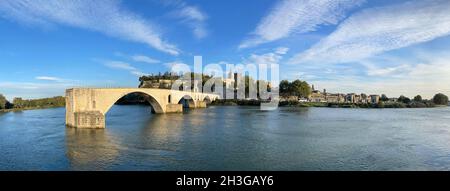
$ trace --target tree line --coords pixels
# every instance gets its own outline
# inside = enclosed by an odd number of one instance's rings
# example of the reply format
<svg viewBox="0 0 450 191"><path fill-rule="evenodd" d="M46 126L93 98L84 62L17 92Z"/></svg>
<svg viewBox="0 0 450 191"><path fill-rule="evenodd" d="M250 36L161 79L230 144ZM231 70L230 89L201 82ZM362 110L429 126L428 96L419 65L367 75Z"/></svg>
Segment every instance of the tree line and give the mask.
<svg viewBox="0 0 450 191"><path fill-rule="evenodd" d="M448 105L449 99L445 94L439 93L437 94L435 94L431 100L427 100L423 99L421 95L417 95L412 99L403 95L400 96L396 101L400 103L407 104L419 105L423 104L427 105L427 104L446 105ZM386 102L390 100L389 99L385 94L382 94L380 98L380 101Z"/></svg>
<svg viewBox="0 0 450 191"><path fill-rule="evenodd" d="M1 93L0 96L0 109L19 109L40 108L57 107L61 107L65 106L65 99L63 96L59 96L48 98L34 99L30 99L14 98L12 103L7 100Z"/></svg>

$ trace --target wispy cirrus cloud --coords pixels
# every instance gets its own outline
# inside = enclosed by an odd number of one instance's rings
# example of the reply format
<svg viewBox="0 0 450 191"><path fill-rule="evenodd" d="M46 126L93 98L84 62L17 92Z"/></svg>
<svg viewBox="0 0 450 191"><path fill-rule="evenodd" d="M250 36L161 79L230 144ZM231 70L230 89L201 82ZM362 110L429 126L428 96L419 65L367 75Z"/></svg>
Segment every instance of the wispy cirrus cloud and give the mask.
<svg viewBox="0 0 450 191"><path fill-rule="evenodd" d="M335 63L356 61L366 58L388 51L406 47L425 42L441 37L446 36L450 34L450 1L444 0L437 0L435 1L414 1L382 7L366 9L352 16L340 24L337 29L331 34L306 51L296 55L288 62L295 64L309 62L330 62Z"/></svg>
<svg viewBox="0 0 450 191"><path fill-rule="evenodd" d="M107 67L114 69L124 70L128 72L133 75L140 77L140 76L149 75L148 73L145 73L136 68L130 64L126 62L120 61L100 61Z"/></svg>
<svg viewBox="0 0 450 191"><path fill-rule="evenodd" d="M22 23L41 26L51 26L58 24L81 28L102 33L111 36L134 42L143 43L148 45L158 50L174 55L178 55L179 51L176 46L167 42L162 39L161 34L157 28L156 25L133 13L122 8L119 0L100 0L96 1L86 0L69 1L45 0L2 0L0 4L0 16L15 20Z"/></svg>
<svg viewBox="0 0 450 191"><path fill-rule="evenodd" d="M51 82L58 83L64 83L68 84L73 83L78 83L79 81L80 80L67 79L58 77L50 76L36 76L35 79L41 81Z"/></svg>
<svg viewBox="0 0 450 191"><path fill-rule="evenodd" d="M106 61L105 60L104 65L110 68L117 69L128 70L132 71L137 70L136 68L132 66L128 63L120 61Z"/></svg>
<svg viewBox="0 0 450 191"><path fill-rule="evenodd" d="M144 55L134 55L132 56L131 57L131 58L133 61L146 63L151 64L159 63L162 61L155 59L154 59Z"/></svg>
<svg viewBox="0 0 450 191"><path fill-rule="evenodd" d="M63 79L55 77L47 76L38 76L34 78L37 80L52 81L58 82L63 81Z"/></svg>
<svg viewBox="0 0 450 191"><path fill-rule="evenodd" d="M172 61L174 62L170 62L164 63L164 67L165 65L168 69L172 69L175 65L186 65L184 62L180 61Z"/></svg>
<svg viewBox="0 0 450 191"><path fill-rule="evenodd" d="M287 37L293 33L304 33L316 30L320 25L335 25L341 20L346 17L346 12L351 9L362 4L365 0L285 0L278 3L271 11L259 24L253 33L251 35L253 36L245 40L239 45L239 48L246 48L256 46L260 44L278 40Z"/></svg>
<svg viewBox="0 0 450 191"><path fill-rule="evenodd" d="M171 14L172 16L176 18L181 19L181 22L185 24L191 28L195 37L199 39L206 37L208 34L205 23L208 17L205 13L195 6L191 6L184 3L179 3L178 6L177 10L174 10Z"/></svg>
<svg viewBox="0 0 450 191"><path fill-rule="evenodd" d="M288 49L284 47L278 47L280 48L276 48L273 52L270 52L262 54L252 54L247 58L243 60L243 64L251 64L262 65L279 64L279 63L283 57L283 55L287 53Z"/></svg>

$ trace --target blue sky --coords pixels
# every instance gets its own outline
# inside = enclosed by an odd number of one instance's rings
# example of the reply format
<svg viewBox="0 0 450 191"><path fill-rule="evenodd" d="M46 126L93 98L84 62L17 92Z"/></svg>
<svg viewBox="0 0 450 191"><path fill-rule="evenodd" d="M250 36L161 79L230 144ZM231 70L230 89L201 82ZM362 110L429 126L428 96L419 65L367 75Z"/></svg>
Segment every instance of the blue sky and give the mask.
<svg viewBox="0 0 450 191"><path fill-rule="evenodd" d="M450 94L450 1L444 0L411 1L363 0L279 0L235 0L219 1L197 0L188 1L176 0L137 0L131 1L109 0L90 1L86 0L61 1L51 0L0 0L0 11L0 92L10 99L14 97L34 98L63 95L65 89L75 86L114 87L137 87L139 75L167 71L172 63L193 64L193 55L203 56L203 64L216 63L240 64L245 63L275 63L280 65L280 78L289 80L300 78L321 89L326 88L328 92L380 94L385 92L389 97L423 95L426 99L439 92Z"/></svg>

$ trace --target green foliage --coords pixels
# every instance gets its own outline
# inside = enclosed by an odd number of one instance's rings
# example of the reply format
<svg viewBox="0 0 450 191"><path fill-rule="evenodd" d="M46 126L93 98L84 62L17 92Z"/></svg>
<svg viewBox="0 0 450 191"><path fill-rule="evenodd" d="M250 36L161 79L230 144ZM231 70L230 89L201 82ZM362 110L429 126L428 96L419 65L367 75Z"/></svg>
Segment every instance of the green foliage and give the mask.
<svg viewBox="0 0 450 191"><path fill-rule="evenodd" d="M381 101L387 101L390 99L384 94L382 94L380 100Z"/></svg>
<svg viewBox="0 0 450 191"><path fill-rule="evenodd" d="M384 104L384 108L404 108L408 106L404 103L402 102L385 102Z"/></svg>
<svg viewBox="0 0 450 191"><path fill-rule="evenodd" d="M376 107L379 108L385 108L385 103L382 101L378 102L378 103Z"/></svg>
<svg viewBox="0 0 450 191"><path fill-rule="evenodd" d="M448 102L449 100L447 96L441 93L436 94L433 98L433 103L437 104L438 105L448 105Z"/></svg>
<svg viewBox="0 0 450 191"><path fill-rule="evenodd" d="M424 108L428 106L424 103L419 101L413 101L415 102L411 102L408 106L408 107L413 108Z"/></svg>
<svg viewBox="0 0 450 191"><path fill-rule="evenodd" d="M397 102L406 103L404 104L409 104L411 102L410 98L406 97L402 95L398 98Z"/></svg>
<svg viewBox="0 0 450 191"><path fill-rule="evenodd" d="M50 98L35 99L25 100L21 98L15 98L13 99L13 103L10 103L1 93L0 96L0 109L29 109L40 108L57 107L61 107L65 106L65 98L61 96L54 97Z"/></svg>
<svg viewBox="0 0 450 191"><path fill-rule="evenodd" d="M422 102L422 97L420 95L416 95L418 96L415 96L413 100L416 102Z"/></svg>
<svg viewBox="0 0 450 191"><path fill-rule="evenodd" d="M61 96L57 96L57 97L48 98L36 99L24 100L21 98L14 98L13 103L14 108L20 109L23 108L38 108L57 107L61 107L65 106L65 98Z"/></svg>
<svg viewBox="0 0 450 191"><path fill-rule="evenodd" d="M283 80L281 81L279 86L280 90L280 94L283 96L289 96L308 97L311 93L311 89L309 85L306 81L302 81L297 79L298 80L296 80L292 82L288 82L287 80Z"/></svg>
<svg viewBox="0 0 450 191"><path fill-rule="evenodd" d="M158 75L153 75L153 74L146 76L141 76L139 79L139 81L143 82L144 81L161 80L176 80L180 78L180 76L176 74L167 72L163 73L165 74L158 73Z"/></svg>
<svg viewBox="0 0 450 191"><path fill-rule="evenodd" d="M0 109L8 109L6 107L8 102L5 97L1 94L0 95Z"/></svg>
<svg viewBox="0 0 450 191"><path fill-rule="evenodd" d="M279 85L279 92L282 93L288 93L289 89L289 85L290 85L289 81L285 80L282 80Z"/></svg>
<svg viewBox="0 0 450 191"><path fill-rule="evenodd" d="M23 108L25 107L25 103L23 99L21 98L14 98L13 101L14 108Z"/></svg>
<svg viewBox="0 0 450 191"><path fill-rule="evenodd" d="M362 93L361 96L362 99L367 99L368 97L366 94Z"/></svg>

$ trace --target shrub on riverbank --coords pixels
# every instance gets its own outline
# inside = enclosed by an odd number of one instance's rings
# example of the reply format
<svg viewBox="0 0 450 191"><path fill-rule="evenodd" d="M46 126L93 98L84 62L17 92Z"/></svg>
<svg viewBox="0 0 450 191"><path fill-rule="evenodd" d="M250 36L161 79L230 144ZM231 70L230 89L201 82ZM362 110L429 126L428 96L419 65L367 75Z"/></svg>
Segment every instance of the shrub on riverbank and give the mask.
<svg viewBox="0 0 450 191"><path fill-rule="evenodd" d="M441 93L436 94L433 98L433 103L437 105L448 105L449 98L445 95Z"/></svg>

